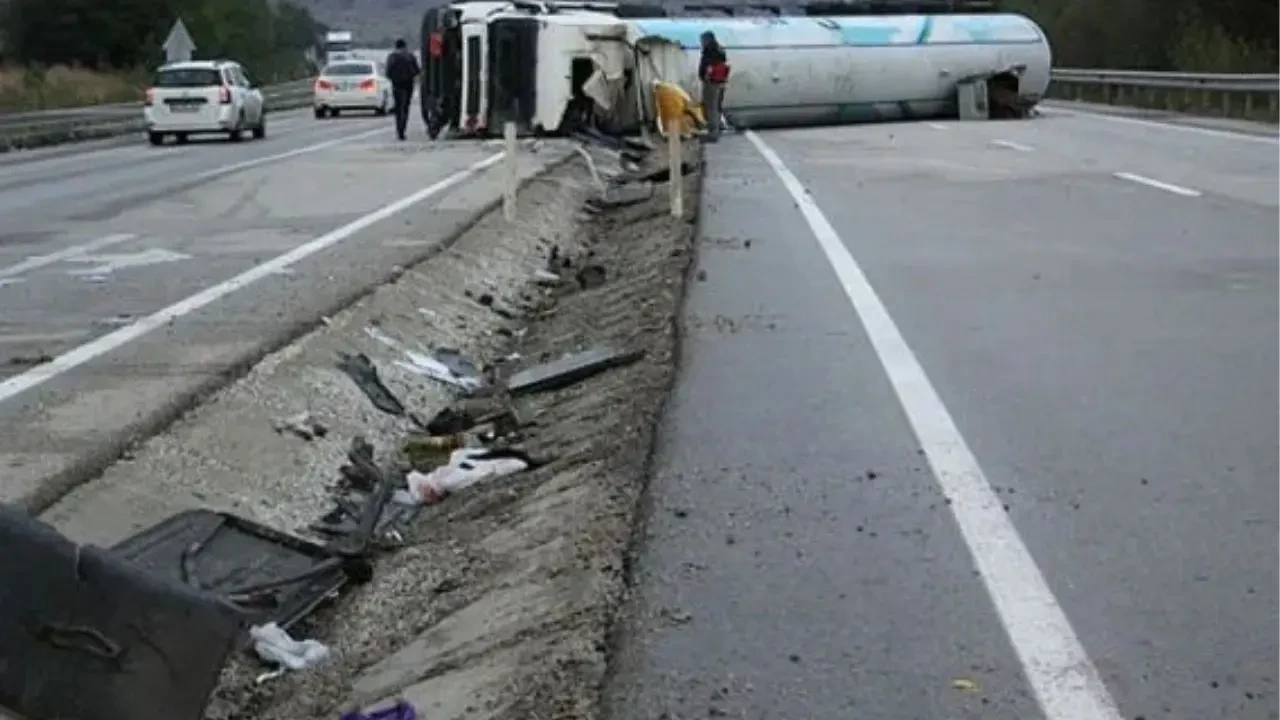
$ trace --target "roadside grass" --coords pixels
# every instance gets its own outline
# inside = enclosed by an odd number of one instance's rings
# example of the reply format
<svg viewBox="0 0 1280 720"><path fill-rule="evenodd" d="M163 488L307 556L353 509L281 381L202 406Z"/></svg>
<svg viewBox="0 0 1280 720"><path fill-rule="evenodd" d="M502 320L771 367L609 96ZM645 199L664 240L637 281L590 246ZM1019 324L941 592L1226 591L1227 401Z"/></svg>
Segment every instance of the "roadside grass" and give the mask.
<svg viewBox="0 0 1280 720"><path fill-rule="evenodd" d="M77 67L56 66L46 69L34 69L18 67L0 67L0 112L16 112L77 107L139 100L147 79L140 73L103 72Z"/></svg>

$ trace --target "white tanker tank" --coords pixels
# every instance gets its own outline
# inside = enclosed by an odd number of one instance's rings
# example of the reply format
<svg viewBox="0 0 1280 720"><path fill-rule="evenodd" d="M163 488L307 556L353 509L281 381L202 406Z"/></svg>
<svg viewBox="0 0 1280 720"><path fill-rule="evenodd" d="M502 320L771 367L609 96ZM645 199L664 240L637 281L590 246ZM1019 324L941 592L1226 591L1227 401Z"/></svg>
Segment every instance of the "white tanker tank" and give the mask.
<svg viewBox="0 0 1280 720"><path fill-rule="evenodd" d="M1019 14L975 14L744 18L673 18L631 19L635 41L643 47L645 37L679 43L682 54L679 83L689 88L698 88L696 73L702 31L711 30L726 50L731 71L722 110L732 124L745 128L955 116L957 109L957 90L961 81L986 78L993 112L1019 113L1039 102L1048 88L1052 55L1044 32L1031 20ZM669 77L672 58L655 59Z"/></svg>

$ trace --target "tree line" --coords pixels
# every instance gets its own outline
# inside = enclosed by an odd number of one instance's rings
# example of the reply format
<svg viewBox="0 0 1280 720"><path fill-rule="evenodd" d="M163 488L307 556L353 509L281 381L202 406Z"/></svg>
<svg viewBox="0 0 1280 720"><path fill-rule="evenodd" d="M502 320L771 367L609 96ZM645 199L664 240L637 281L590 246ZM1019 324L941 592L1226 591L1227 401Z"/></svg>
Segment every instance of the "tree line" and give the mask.
<svg viewBox="0 0 1280 720"><path fill-rule="evenodd" d="M162 45L175 20L181 18L195 41L197 58L228 58L240 61L257 81L270 82L300 76L308 71L304 51L316 47L326 28L305 9L286 2L267 0L0 0L0 31L3 35L3 60L11 64L39 67L73 65L99 70L152 69L163 62Z"/></svg>
<svg viewBox="0 0 1280 720"><path fill-rule="evenodd" d="M1275 73L1277 66L1277 26L1280 21L1277 0L1003 0L1002 7L1031 16L1046 30L1052 44L1055 65L1063 67L1089 67L1127 69Z"/></svg>
<svg viewBox="0 0 1280 720"><path fill-rule="evenodd" d="M316 45L325 28L304 8L271 0L0 0L0 29L4 60L25 65L78 65L96 69L154 67L162 58L160 46L175 18L181 17L196 40L198 57L227 57L237 59L264 82L288 77L306 71L301 52ZM1028 14L1048 31L1058 66L1230 72L1275 72L1280 57L1277 53L1278 0L1002 0L1004 9Z"/></svg>

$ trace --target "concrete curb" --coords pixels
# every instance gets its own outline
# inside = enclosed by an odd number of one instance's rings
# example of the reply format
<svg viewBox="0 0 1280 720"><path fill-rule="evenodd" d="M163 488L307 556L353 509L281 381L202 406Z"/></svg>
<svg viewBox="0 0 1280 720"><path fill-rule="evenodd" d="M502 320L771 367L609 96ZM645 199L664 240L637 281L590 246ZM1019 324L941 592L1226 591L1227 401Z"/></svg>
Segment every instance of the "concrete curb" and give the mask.
<svg viewBox="0 0 1280 720"><path fill-rule="evenodd" d="M354 305L396 277L397 273L389 272L378 281L346 295L337 301L319 309L314 319L291 326L287 331L238 355L225 370L187 392L175 395L162 407L133 423L116 441L97 447L58 473L46 477L35 491L13 502L16 507L32 515L40 514L74 490L97 477L115 462L129 455L142 443L163 430L210 396L244 376L261 360L324 326L323 318L334 315ZM410 268L429 261L450 248L456 241L501 204L501 198L497 196L457 222L439 243L428 248L405 266ZM570 155L549 163L520 183L523 188L575 157ZM469 181L473 183L487 176L483 174Z"/></svg>

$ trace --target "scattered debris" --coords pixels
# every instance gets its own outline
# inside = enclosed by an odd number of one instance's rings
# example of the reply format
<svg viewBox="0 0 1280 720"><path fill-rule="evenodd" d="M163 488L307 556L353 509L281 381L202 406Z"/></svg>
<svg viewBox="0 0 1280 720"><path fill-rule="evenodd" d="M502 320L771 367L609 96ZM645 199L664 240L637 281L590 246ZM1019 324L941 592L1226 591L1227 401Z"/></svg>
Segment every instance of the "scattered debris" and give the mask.
<svg viewBox="0 0 1280 720"><path fill-rule="evenodd" d="M337 367L351 378L379 410L395 416L404 416L407 410L397 396L389 390L381 380L375 367L367 355L361 353L353 355L340 352Z"/></svg>
<svg viewBox="0 0 1280 720"><path fill-rule="evenodd" d="M540 269L535 272L534 277L535 281L540 285L547 287L556 287L562 284L563 280L557 273Z"/></svg>
<svg viewBox="0 0 1280 720"><path fill-rule="evenodd" d="M970 693L975 693L979 691L979 687L975 681L965 678L955 678L951 684L953 689L963 692Z"/></svg>
<svg viewBox="0 0 1280 720"><path fill-rule="evenodd" d="M441 501L450 494L483 482L521 472L535 465L534 461L522 451L511 449L462 448L452 452L448 463L428 473L413 471L406 476L408 490L397 494L397 501L407 504L434 504Z"/></svg>
<svg viewBox="0 0 1280 720"><path fill-rule="evenodd" d="M516 409L499 396L466 398L458 401L440 411L425 424L425 430L432 436L446 436L465 432L485 423L493 423L495 436L511 435L522 423Z"/></svg>
<svg viewBox="0 0 1280 720"><path fill-rule="evenodd" d="M644 355L644 350L624 351L603 347L567 356L553 362L519 371L508 380L507 389L513 395L562 389L604 371L636 362Z"/></svg>
<svg viewBox="0 0 1280 720"><path fill-rule="evenodd" d="M581 290L589 290L597 288L605 284L607 277L607 271L603 266L596 264L588 264L577 271L575 278Z"/></svg>
<svg viewBox="0 0 1280 720"><path fill-rule="evenodd" d="M273 430L279 434L290 433L295 435L309 442L315 438L324 438L328 432L327 427L319 422L308 412L304 411L288 418L278 419L272 422Z"/></svg>
<svg viewBox="0 0 1280 720"><path fill-rule="evenodd" d="M367 714L356 712L344 713L339 720L418 720L418 716L413 707L403 700L399 700L394 706Z"/></svg>
<svg viewBox="0 0 1280 720"><path fill-rule="evenodd" d="M159 578L216 596L240 611L247 622L257 625L273 622L287 629L314 610L326 598L359 577L349 577L346 566L326 548L238 516L201 509L181 512L113 546L110 552Z"/></svg>
<svg viewBox="0 0 1280 720"><path fill-rule="evenodd" d="M367 335L405 354L408 360L396 360L396 365L416 373L454 386L467 391L473 391L484 385L479 369L456 349L442 348L429 355L406 348L402 343L376 327L371 326L364 329Z"/></svg>
<svg viewBox="0 0 1280 720"><path fill-rule="evenodd" d="M250 628L249 634L253 641L253 649L262 660L281 668L295 671L313 667L324 661L330 654L329 648L318 641L311 639L299 641L294 639L282 628L273 622Z"/></svg>
<svg viewBox="0 0 1280 720"><path fill-rule="evenodd" d="M119 314L105 318L95 319L92 324L97 327L119 327L133 323L137 318L130 314Z"/></svg>
<svg viewBox="0 0 1280 720"><path fill-rule="evenodd" d="M35 355L27 356L20 355L11 357L7 364L12 367L33 367L54 361L54 357L46 353L40 353Z"/></svg>
<svg viewBox="0 0 1280 720"><path fill-rule="evenodd" d="M682 625L687 624L692 621L692 615L688 612L677 608L665 607L659 612L662 618L668 625Z"/></svg>

